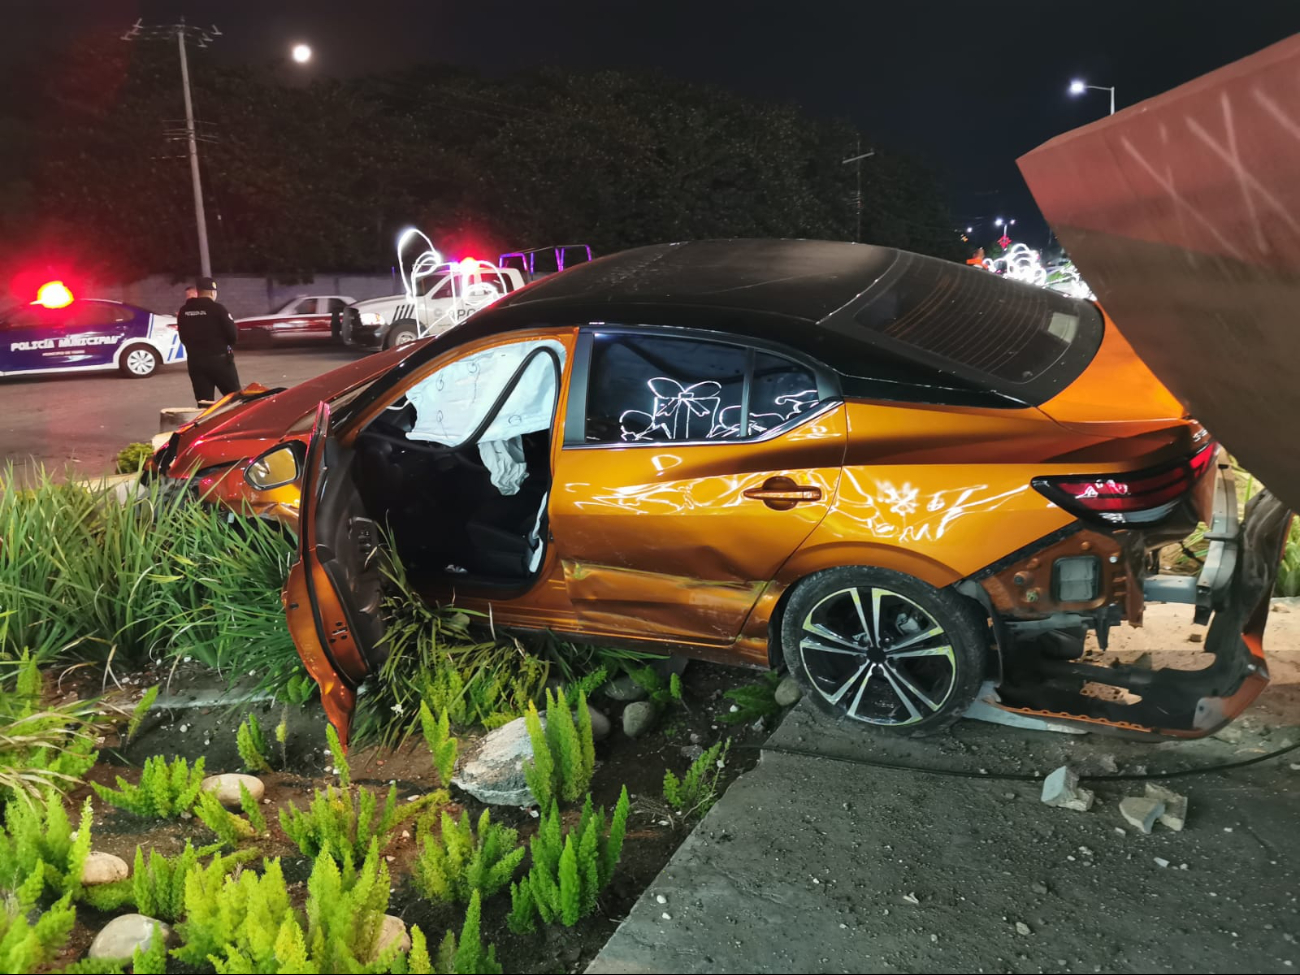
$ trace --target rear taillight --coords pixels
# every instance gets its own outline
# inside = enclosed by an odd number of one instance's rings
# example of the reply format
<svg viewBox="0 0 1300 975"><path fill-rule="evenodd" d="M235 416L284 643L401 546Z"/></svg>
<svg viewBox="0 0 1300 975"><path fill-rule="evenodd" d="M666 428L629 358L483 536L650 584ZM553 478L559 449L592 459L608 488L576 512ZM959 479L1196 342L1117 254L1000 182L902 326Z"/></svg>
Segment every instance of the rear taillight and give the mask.
<svg viewBox="0 0 1300 975"><path fill-rule="evenodd" d="M1210 443L1188 458L1141 471L1110 474L1036 478L1032 482L1034 488L1064 509L1076 515L1098 518L1114 523L1147 523L1157 521L1168 515L1210 469L1217 452L1217 444Z"/></svg>

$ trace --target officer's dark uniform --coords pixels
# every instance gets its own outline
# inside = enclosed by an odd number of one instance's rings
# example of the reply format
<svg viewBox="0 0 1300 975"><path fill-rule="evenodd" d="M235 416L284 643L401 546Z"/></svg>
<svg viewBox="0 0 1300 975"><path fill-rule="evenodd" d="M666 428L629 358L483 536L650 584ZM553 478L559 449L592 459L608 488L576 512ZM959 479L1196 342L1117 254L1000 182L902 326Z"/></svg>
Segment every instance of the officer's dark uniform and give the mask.
<svg viewBox="0 0 1300 975"><path fill-rule="evenodd" d="M234 361L233 348L237 338L237 330L231 314L213 298L201 296L187 300L178 312L177 325L179 336L186 351L188 370L196 402L210 401L214 399L214 387L224 395L237 390L241 387ZM215 281L205 278L198 283L198 291L216 291Z"/></svg>

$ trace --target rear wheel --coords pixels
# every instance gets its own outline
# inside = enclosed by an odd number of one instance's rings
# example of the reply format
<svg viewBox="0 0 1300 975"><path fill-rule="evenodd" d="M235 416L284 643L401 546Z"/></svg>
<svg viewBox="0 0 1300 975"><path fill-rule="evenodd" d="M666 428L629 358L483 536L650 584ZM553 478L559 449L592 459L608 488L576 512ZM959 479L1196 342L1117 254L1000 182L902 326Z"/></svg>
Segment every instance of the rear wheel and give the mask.
<svg viewBox="0 0 1300 975"><path fill-rule="evenodd" d="M418 327L415 322L403 321L394 324L390 329L385 340L385 348L393 348L409 344L418 339Z"/></svg>
<svg viewBox="0 0 1300 975"><path fill-rule="evenodd" d="M135 344L129 346L123 351L119 360L119 371L128 378L147 378L153 375L161 364L161 358L156 350L150 346L142 344Z"/></svg>
<svg viewBox="0 0 1300 975"><path fill-rule="evenodd" d="M821 572L802 581L789 600L782 622L782 651L788 668L818 706L832 714L886 730L917 736L934 733L951 725L975 699L984 676L988 646L987 626L967 601L952 592L938 590L914 578L888 570L865 567L848 567Z"/></svg>

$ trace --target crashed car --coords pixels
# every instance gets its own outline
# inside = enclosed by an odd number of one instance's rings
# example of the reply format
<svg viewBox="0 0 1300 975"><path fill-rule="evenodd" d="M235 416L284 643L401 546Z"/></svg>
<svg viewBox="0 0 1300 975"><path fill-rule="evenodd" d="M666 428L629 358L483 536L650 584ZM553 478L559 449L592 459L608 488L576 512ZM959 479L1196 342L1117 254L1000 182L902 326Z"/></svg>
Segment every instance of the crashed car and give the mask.
<svg viewBox="0 0 1300 975"><path fill-rule="evenodd" d="M1211 733L1242 711L1268 682L1260 641L1289 511L1265 493L1240 517L1224 451L1147 368L1098 305L952 263L884 247L833 242L740 240L657 245L597 259L506 296L453 329L285 390L235 393L172 438L153 463L165 477L196 475L204 496L292 524L300 549L283 596L290 630L332 722L346 741L359 685L384 663L384 555L393 548L422 596L492 613L496 625L758 667L787 668L823 709L865 726L920 735L949 726L990 682L1002 710L1126 733L1191 737ZM1084 660L1085 635L1141 621L1147 591L1193 604L1210 666L1186 671L1101 667ZM1210 524L1211 554L1199 579L1150 576L1153 553L1186 537L1201 521Z"/></svg>

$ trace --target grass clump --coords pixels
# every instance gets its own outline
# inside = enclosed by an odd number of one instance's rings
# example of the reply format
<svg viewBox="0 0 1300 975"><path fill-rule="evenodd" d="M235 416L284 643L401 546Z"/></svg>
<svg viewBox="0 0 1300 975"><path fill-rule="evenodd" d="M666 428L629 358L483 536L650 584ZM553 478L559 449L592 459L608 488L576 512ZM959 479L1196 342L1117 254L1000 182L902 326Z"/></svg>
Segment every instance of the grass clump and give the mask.
<svg viewBox="0 0 1300 975"><path fill-rule="evenodd" d="M51 789L62 790L76 785L97 759L91 712L83 702L48 707L43 704L43 683L36 658L23 651L8 674L0 673L0 800L17 794L38 795Z"/></svg>

